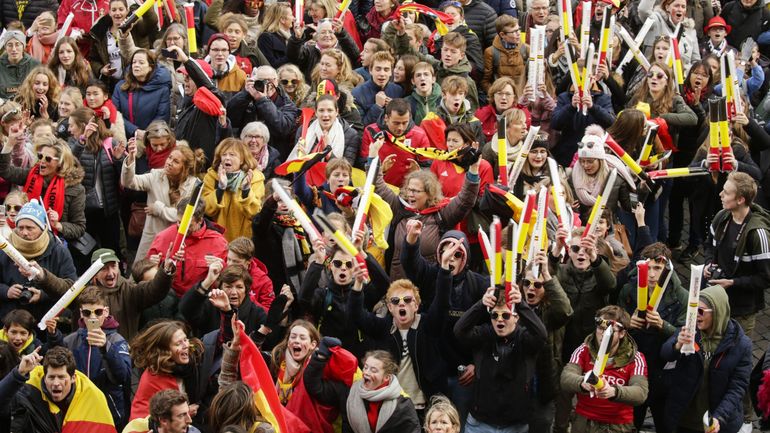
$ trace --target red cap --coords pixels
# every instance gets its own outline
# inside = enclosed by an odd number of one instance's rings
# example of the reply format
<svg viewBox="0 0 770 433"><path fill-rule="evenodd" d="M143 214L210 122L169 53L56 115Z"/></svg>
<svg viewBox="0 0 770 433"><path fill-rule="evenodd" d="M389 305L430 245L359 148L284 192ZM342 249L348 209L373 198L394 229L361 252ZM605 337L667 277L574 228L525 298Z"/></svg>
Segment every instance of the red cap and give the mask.
<svg viewBox="0 0 770 433"><path fill-rule="evenodd" d="M203 71L209 78L213 78L213 71L210 65L205 61L201 59L194 59L195 61ZM188 71L187 71L185 66L181 65L176 71L185 75L188 75Z"/></svg>
<svg viewBox="0 0 770 433"><path fill-rule="evenodd" d="M721 16L717 16L710 19L708 23L704 28L704 32L708 33L709 30L714 27L721 27L725 28L727 34L731 33L731 26L726 24L726 21Z"/></svg>

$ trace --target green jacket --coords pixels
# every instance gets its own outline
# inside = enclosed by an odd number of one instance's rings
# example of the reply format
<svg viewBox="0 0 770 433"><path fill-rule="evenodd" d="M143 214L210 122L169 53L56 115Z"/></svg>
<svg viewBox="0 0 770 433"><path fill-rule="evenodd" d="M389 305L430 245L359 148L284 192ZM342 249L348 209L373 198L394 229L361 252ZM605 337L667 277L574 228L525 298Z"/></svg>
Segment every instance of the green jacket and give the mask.
<svg viewBox="0 0 770 433"><path fill-rule="evenodd" d="M441 87L438 83L434 83L431 93L426 97L419 95L416 90L413 90L412 94L406 97L411 107L412 111L413 120L416 125L420 124L425 116L430 112L437 110L442 99L442 92Z"/></svg>
<svg viewBox="0 0 770 433"><path fill-rule="evenodd" d="M7 53L0 56L0 97L7 99L13 99L18 92L19 87L23 81L33 68L41 64L28 54L24 53L21 61L17 64L13 65L9 62Z"/></svg>

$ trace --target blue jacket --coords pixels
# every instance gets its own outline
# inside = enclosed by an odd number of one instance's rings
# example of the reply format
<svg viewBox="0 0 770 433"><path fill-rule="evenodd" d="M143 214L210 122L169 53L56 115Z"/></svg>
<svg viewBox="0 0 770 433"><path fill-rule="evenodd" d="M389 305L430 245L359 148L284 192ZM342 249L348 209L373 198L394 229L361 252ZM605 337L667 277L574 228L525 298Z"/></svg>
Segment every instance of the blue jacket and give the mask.
<svg viewBox="0 0 770 433"><path fill-rule="evenodd" d="M171 77L170 73L163 65L158 65L148 81L138 91L132 92L123 91L121 87L126 80L119 81L113 92L112 101L117 110L123 114L126 136L133 137L136 129L145 129L154 120L163 120L168 122L170 117L170 101ZM129 95L131 95L131 104L129 104Z"/></svg>
<svg viewBox="0 0 770 433"><path fill-rule="evenodd" d="M110 315L105 321L102 328L107 337L107 343L102 349L89 345L86 339L88 330L83 326L63 339L63 345L71 350L75 359L77 369L87 376L105 395L116 426L122 426L127 424L130 406L130 400L126 397L130 394L131 378L131 359L129 353L129 346L124 337L117 332L118 323Z"/></svg>
<svg viewBox="0 0 770 433"><path fill-rule="evenodd" d="M380 116L383 112L383 108L375 103L376 94L380 91L384 90L385 94L391 98L401 98L403 95L403 89L397 84L391 81L386 85L384 89L380 89L371 79L355 87L351 92L362 118L363 124L366 125L377 122Z"/></svg>
<svg viewBox="0 0 770 433"><path fill-rule="evenodd" d="M750 338L746 336L740 326L734 319L730 319L721 342L710 358L708 372L708 393L709 411L712 417L718 418L720 422L720 433L736 433L740 428L743 421L742 399L749 386L749 379L752 368L752 343ZM662 345L661 354L664 362L676 362L674 369L665 371L664 378L670 383L665 414L666 428L662 431L674 431L682 414L686 412L693 398L701 385L705 359L704 354L700 349L693 355L683 355L675 349L678 331ZM696 343L700 344L702 334L698 331L695 338Z"/></svg>
<svg viewBox="0 0 770 433"><path fill-rule="evenodd" d="M572 106L573 92L562 92L558 97L557 104L552 114L550 125L552 129L561 131L561 138L558 144L552 150L555 159L563 166L569 166L576 151L578 142L582 139L586 127L592 124L597 124L606 130L615 120L615 115L610 95L599 92L592 92L593 104L585 116L577 108Z"/></svg>
<svg viewBox="0 0 770 433"><path fill-rule="evenodd" d="M288 39L284 38L280 33L274 32L264 32L258 37L257 46L264 55L272 67L277 68L289 62L289 60L286 54Z"/></svg>

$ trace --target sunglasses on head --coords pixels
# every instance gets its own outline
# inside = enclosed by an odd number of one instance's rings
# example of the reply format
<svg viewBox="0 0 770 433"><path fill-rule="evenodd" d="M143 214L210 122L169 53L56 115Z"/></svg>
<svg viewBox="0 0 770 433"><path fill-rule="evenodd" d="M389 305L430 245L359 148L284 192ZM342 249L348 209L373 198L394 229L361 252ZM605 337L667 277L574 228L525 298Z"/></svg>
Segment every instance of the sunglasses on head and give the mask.
<svg viewBox="0 0 770 433"><path fill-rule="evenodd" d="M16 108L13 108L4 114L0 120L0 121L5 122L9 122L10 118L19 114L20 114L20 110Z"/></svg>
<svg viewBox="0 0 770 433"><path fill-rule="evenodd" d="M502 319L507 321L508 320L512 318L510 317L517 317L518 315L519 314L508 312L498 312L494 311L490 313L490 315L492 320L497 320L498 318L502 318Z"/></svg>
<svg viewBox="0 0 770 433"><path fill-rule="evenodd" d="M713 311L713 309L708 308L698 307L697 311L697 315L700 316L702 316Z"/></svg>
<svg viewBox="0 0 770 433"><path fill-rule="evenodd" d="M594 144L594 142L579 142L578 145L579 148L583 148L584 147L589 149L593 148Z"/></svg>
<svg viewBox="0 0 770 433"><path fill-rule="evenodd" d="M42 153L38 153L37 156L38 160L44 161L48 163L50 163L54 160L59 160L59 158L58 157L50 156L43 155Z"/></svg>
<svg viewBox="0 0 770 433"><path fill-rule="evenodd" d="M332 264L335 268L341 269L343 265L348 269L352 269L353 267L353 262L351 261L347 261L343 262L342 260L334 260L333 259Z"/></svg>
<svg viewBox="0 0 770 433"><path fill-rule="evenodd" d="M526 287L533 286L537 289L541 289L545 286L543 282L534 282L528 279L523 279L522 282L523 286Z"/></svg>
<svg viewBox="0 0 770 433"><path fill-rule="evenodd" d="M654 77L658 79L667 79L668 77L667 75L661 72L655 73L651 71L652 72L648 72L647 77L648 78L652 78Z"/></svg>
<svg viewBox="0 0 770 433"><path fill-rule="evenodd" d="M84 317L90 317L94 315L97 317L101 317L106 309L100 308L98 308L93 310L85 309L81 309L81 315Z"/></svg>
<svg viewBox="0 0 770 433"><path fill-rule="evenodd" d="M597 328L604 330L605 329L610 326L615 326L619 330L625 329L624 328L624 326L619 322L612 320L604 319L600 317L595 317L595 321Z"/></svg>
<svg viewBox="0 0 770 433"><path fill-rule="evenodd" d="M399 297L395 296L390 298L389 300L391 304L395 306L399 305L402 300L405 304L409 305L416 299L412 296L406 295L408 296Z"/></svg>
<svg viewBox="0 0 770 433"><path fill-rule="evenodd" d="M284 79L280 80L280 82L281 85L286 86L290 84L296 86L299 84L299 80L298 79L286 80L288 79Z"/></svg>

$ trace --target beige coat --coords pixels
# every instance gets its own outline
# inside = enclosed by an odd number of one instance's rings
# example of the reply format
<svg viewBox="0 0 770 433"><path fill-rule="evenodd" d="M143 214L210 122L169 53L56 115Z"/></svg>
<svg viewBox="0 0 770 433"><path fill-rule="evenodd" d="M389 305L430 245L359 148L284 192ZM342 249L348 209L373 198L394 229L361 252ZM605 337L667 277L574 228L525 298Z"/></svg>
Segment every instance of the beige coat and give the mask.
<svg viewBox="0 0 770 433"><path fill-rule="evenodd" d="M121 185L126 188L148 192L147 203L150 211L147 216L141 240L136 255L137 259L144 258L154 238L164 229L177 222L177 216L176 205L171 203L169 197L169 183L163 169L154 169L147 173L139 175L135 174L135 161L131 164L124 162L121 175ZM180 188L180 196L184 197L192 194L196 181L195 177L189 176Z"/></svg>

